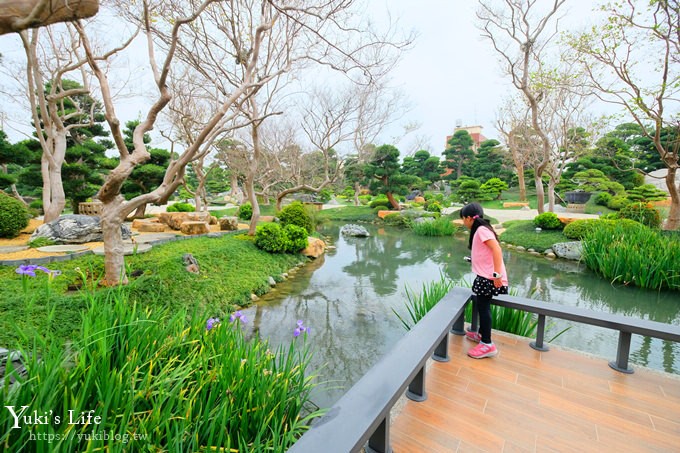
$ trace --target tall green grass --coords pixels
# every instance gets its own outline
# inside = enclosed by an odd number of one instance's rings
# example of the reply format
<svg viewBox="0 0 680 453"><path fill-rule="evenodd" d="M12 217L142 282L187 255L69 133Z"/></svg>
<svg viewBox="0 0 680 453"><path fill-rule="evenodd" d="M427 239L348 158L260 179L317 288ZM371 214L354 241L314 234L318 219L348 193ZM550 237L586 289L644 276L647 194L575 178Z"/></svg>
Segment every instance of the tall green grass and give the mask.
<svg viewBox="0 0 680 453"><path fill-rule="evenodd" d="M90 298L83 320L80 338L65 349L34 334L32 347L24 352L29 377L11 385L6 377L0 395L0 450L37 452L48 451L195 451L284 452L306 430L309 420L318 413L302 415L313 385L312 378L306 375L310 356L302 337L292 341L289 346L271 350L266 342L247 341L238 321L217 323L208 331L205 319L195 315L189 323L186 311L143 310L128 300L125 290L107 292L107 298ZM19 420L20 428L13 429L16 420L4 406L13 406L18 414L25 405L27 414L37 411L43 423ZM85 424L70 423L89 413L94 417Z"/></svg>
<svg viewBox="0 0 680 453"><path fill-rule="evenodd" d="M411 227L413 231L416 235L433 237L434 236L449 236L454 234L458 231L458 227L452 223L450 218L444 217L440 217L436 219L428 221L413 223Z"/></svg>
<svg viewBox="0 0 680 453"><path fill-rule="evenodd" d="M674 237L662 234L634 221L619 221L610 225L604 224L587 234L582 241L583 249L583 260L589 268L613 282L657 290L664 289L680 290L680 241Z"/></svg>
<svg viewBox="0 0 680 453"><path fill-rule="evenodd" d="M454 286L465 286L470 288L471 284L465 281L454 282L442 274L439 280L424 283L420 294L415 294L410 288L406 288L407 299L406 306L408 318L399 314L396 310L392 310L408 331L433 308L448 292ZM536 331L537 323L536 316L532 313L501 306L492 305L492 325L494 329L526 337L533 337ZM465 320L470 323L472 312L472 304L468 304L465 311ZM510 288L511 295L517 295L516 289Z"/></svg>

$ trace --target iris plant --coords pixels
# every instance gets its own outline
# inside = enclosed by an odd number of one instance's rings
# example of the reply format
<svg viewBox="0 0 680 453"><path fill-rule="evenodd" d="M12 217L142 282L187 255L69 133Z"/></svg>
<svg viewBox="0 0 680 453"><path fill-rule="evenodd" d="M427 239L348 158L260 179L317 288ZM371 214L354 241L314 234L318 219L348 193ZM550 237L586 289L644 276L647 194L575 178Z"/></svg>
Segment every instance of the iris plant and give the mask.
<svg viewBox="0 0 680 453"><path fill-rule="evenodd" d="M301 333L309 331L309 327L303 325L303 321L298 319L296 328L294 330L293 335L294 337L298 337Z"/></svg>
<svg viewBox="0 0 680 453"><path fill-rule="evenodd" d="M229 317L230 322L234 322L234 321L238 320L243 323L247 323L247 319L245 315L240 312L242 311L236 311Z"/></svg>

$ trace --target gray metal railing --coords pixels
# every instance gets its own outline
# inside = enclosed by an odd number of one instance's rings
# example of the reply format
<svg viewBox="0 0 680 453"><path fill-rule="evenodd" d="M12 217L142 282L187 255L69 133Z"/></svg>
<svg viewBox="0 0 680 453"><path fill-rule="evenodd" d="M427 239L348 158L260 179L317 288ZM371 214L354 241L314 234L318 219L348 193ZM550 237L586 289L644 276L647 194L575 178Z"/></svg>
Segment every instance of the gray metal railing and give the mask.
<svg viewBox="0 0 680 453"><path fill-rule="evenodd" d="M425 366L429 357L439 361L448 361L448 333L464 335L464 312L466 304L474 298L470 289L455 287L374 366L322 417L316 420L312 427L287 451L295 453L336 452L340 453L357 452L364 446L369 453L391 453L389 438L389 417L391 409L405 390L408 398L417 401L424 401L427 397L425 389ZM612 368L623 373L633 373L628 363L632 333L671 341L680 342L680 327L656 322L505 295L492 299L494 304L538 314L536 341L529 343L532 348L543 351L550 350L544 343L545 326L547 316L613 329L619 331L619 341L616 361L608 363ZM473 309L472 329L476 328L477 318Z"/></svg>

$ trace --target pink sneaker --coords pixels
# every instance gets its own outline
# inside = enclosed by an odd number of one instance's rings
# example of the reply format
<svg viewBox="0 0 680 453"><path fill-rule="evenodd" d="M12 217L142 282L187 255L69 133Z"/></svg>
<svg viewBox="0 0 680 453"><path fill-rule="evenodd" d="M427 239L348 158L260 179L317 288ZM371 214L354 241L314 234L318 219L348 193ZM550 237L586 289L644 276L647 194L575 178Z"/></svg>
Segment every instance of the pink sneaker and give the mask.
<svg viewBox="0 0 680 453"><path fill-rule="evenodd" d="M481 336L478 332L466 331L465 336L467 339L478 343L481 341Z"/></svg>
<svg viewBox="0 0 680 453"><path fill-rule="evenodd" d="M480 343L475 347L470 349L467 354L471 357L477 359L496 356L499 352L494 344L487 345L489 344Z"/></svg>

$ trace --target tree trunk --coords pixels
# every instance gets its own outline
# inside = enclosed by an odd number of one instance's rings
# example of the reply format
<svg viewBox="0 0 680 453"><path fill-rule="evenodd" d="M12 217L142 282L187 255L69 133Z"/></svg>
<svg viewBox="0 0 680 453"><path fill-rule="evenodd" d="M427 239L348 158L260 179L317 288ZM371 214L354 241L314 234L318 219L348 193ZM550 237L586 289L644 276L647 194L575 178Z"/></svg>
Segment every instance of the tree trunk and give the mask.
<svg viewBox="0 0 680 453"><path fill-rule="evenodd" d="M526 185L524 171L524 169L522 165L516 167L518 178L519 193L519 197L520 201L525 202L527 201Z"/></svg>
<svg viewBox="0 0 680 453"><path fill-rule="evenodd" d="M669 215L664 225L664 229L669 230L676 230L680 229L680 188L676 183L676 177L677 167L669 167L666 177L666 184L671 197L671 203Z"/></svg>
<svg viewBox="0 0 680 453"><path fill-rule="evenodd" d="M119 195L109 202L104 202L100 218L104 241L105 257L104 261L105 273L105 277L102 283L106 286L115 286L119 284L127 284L128 280L125 272L124 259L124 248L121 229L124 220L120 214L123 197Z"/></svg>
<svg viewBox="0 0 680 453"><path fill-rule="evenodd" d="M13 32L18 32L25 29L84 18L94 16L98 11L98 0L21 0L11 1L3 0L0 4L0 35Z"/></svg>
<svg viewBox="0 0 680 453"><path fill-rule="evenodd" d="M544 192L544 188L542 182L542 178L540 175L536 174L534 178L535 186L536 188L537 206L538 213L541 214L544 212L544 205L545 201Z"/></svg>
<svg viewBox="0 0 680 453"><path fill-rule="evenodd" d="M61 174L66 145L66 141L64 136L63 141L55 138L55 145L53 157L50 161L44 152L41 161L41 172L43 179L43 194L42 194L45 224L58 218L62 213L66 203Z"/></svg>
<svg viewBox="0 0 680 453"><path fill-rule="evenodd" d="M359 201L359 195L361 188L361 186L359 182L357 181L354 186L354 204L355 206L359 206L360 202Z"/></svg>
<svg viewBox="0 0 680 453"><path fill-rule="evenodd" d="M549 207L548 211L550 212L554 212L555 202L555 192L556 180L555 182L552 178L549 180L548 187L548 199Z"/></svg>
<svg viewBox="0 0 680 453"><path fill-rule="evenodd" d="M249 227L248 235L254 236L256 231L257 222L260 216L260 210L254 188L254 178L250 175L246 178L245 185L246 195L252 206L252 215Z"/></svg>
<svg viewBox="0 0 680 453"><path fill-rule="evenodd" d="M386 195L392 206L395 210L400 210L400 206L398 202L394 197L392 193L393 192L386 192Z"/></svg>
<svg viewBox="0 0 680 453"><path fill-rule="evenodd" d="M147 206L146 202L138 207L133 215L133 218L137 219L141 219L145 218L145 211Z"/></svg>

